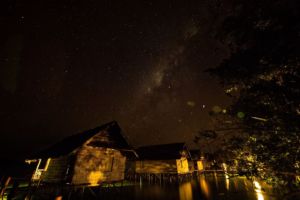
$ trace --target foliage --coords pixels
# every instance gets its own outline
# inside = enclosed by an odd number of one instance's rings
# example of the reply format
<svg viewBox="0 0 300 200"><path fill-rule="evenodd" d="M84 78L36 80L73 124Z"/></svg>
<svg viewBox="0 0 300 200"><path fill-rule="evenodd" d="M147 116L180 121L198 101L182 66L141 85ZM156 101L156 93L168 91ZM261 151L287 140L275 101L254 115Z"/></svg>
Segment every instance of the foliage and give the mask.
<svg viewBox="0 0 300 200"><path fill-rule="evenodd" d="M298 187L296 176L300 174L300 58L300 3L296 0L272 0L260 1L234 0L232 4L231 11L223 22L222 27L219 31L217 37L230 47L231 55L217 67L209 70L212 75L218 77L220 81L226 88L225 92L232 97L233 102L228 110L227 114L238 119L237 125L242 129L246 137L238 146L234 145L234 140L228 143L240 166L247 169L252 174L278 185L284 185L290 188Z"/></svg>

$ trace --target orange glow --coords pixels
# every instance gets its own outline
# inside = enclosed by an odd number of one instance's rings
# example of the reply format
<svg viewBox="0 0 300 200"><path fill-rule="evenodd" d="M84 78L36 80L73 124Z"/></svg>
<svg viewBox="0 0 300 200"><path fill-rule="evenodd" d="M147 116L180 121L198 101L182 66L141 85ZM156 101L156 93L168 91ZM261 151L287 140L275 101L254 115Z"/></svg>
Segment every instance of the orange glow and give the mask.
<svg viewBox="0 0 300 200"><path fill-rule="evenodd" d="M209 187L206 181L204 176L200 176L199 179L200 179L199 183L200 181L200 187L202 192L203 192L207 199L209 199L210 195L210 192Z"/></svg>
<svg viewBox="0 0 300 200"><path fill-rule="evenodd" d="M81 184L88 184L94 186L98 185L104 182L120 181L124 179L124 175L126 158L122 155L120 151L114 149L104 148L97 148L90 146L86 146L80 150L77 155L77 159L74 168L74 173L72 177L72 184L76 185Z"/></svg>
<svg viewBox="0 0 300 200"><path fill-rule="evenodd" d="M259 182L254 180L253 182L255 190L257 197L258 200L264 200L264 197L262 193L262 189L261 191L262 188Z"/></svg>
<svg viewBox="0 0 300 200"><path fill-rule="evenodd" d="M226 163L222 163L223 169L226 174L227 172L227 167Z"/></svg>
<svg viewBox="0 0 300 200"><path fill-rule="evenodd" d="M205 170L204 169L203 162L200 160L201 161L197 161L197 167L199 171Z"/></svg>
<svg viewBox="0 0 300 200"><path fill-rule="evenodd" d="M180 174L188 173L189 171L188 160L186 158L182 158L177 160L176 159L177 168L177 172Z"/></svg>
<svg viewBox="0 0 300 200"><path fill-rule="evenodd" d="M253 182L255 189L261 190L261 185L258 183L260 182L254 181Z"/></svg>
<svg viewBox="0 0 300 200"><path fill-rule="evenodd" d="M217 174L218 173L214 172L214 178L217 190L219 188L218 179Z"/></svg>
<svg viewBox="0 0 300 200"><path fill-rule="evenodd" d="M179 192L180 200L189 200L193 199L192 189L192 185L191 182L186 182L188 183L185 183L179 186Z"/></svg>
<svg viewBox="0 0 300 200"><path fill-rule="evenodd" d="M103 180L103 173L102 173L99 171L93 171L89 174L88 179L88 181L90 185L91 186L95 186L100 185L98 184L102 181L100 180Z"/></svg>
<svg viewBox="0 0 300 200"><path fill-rule="evenodd" d="M225 185L226 183L225 187L226 185L226 190L229 190L230 182L229 181L229 177L227 173L227 167L226 163L222 163L223 169L225 173Z"/></svg>
<svg viewBox="0 0 300 200"><path fill-rule="evenodd" d="M264 200L264 197L262 193L260 192L258 193L257 191L257 199L260 200Z"/></svg>
<svg viewBox="0 0 300 200"><path fill-rule="evenodd" d="M226 185L226 190L229 190L230 185L229 178L229 177L226 173L225 178L225 185L226 183L225 187Z"/></svg>

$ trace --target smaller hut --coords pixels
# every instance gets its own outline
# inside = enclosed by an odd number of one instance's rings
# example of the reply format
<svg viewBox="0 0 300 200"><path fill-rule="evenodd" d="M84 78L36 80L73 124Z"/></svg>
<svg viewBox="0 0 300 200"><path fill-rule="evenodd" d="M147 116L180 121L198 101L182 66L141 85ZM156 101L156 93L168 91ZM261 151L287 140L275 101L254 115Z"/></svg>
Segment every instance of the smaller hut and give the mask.
<svg viewBox="0 0 300 200"><path fill-rule="evenodd" d="M191 158L190 163L194 165L194 167L195 171L202 172L203 172L205 168L204 165L204 158L200 150L196 150L196 149L194 150L190 150L190 152Z"/></svg>
<svg viewBox="0 0 300 200"><path fill-rule="evenodd" d="M135 172L138 174L185 174L190 172L189 169L188 159L190 159L190 154L185 144L183 143L171 143L173 144L168 144L148 146L144 146L137 149L136 151L138 155L138 160L136 161Z"/></svg>
<svg viewBox="0 0 300 200"><path fill-rule="evenodd" d="M65 139L30 159L26 160L27 163L36 163L36 168L31 179L34 181L41 181L47 183L67 183L75 185L97 185L104 182L114 182L123 180L126 166L126 160L128 156L133 156L134 152L121 133L121 130L117 122L114 121L101 126L69 137Z"/></svg>

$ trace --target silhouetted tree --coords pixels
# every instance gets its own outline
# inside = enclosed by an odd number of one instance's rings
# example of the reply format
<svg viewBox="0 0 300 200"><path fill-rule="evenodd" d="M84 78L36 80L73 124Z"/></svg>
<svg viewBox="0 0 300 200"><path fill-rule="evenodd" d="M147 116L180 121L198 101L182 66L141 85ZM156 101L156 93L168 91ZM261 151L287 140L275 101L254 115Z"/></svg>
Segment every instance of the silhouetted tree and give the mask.
<svg viewBox="0 0 300 200"><path fill-rule="evenodd" d="M267 181L292 188L299 187L300 161L300 50L300 5L298 0L267 0L263 1L257 0L250 1L246 0L233 0L231 10L224 22L216 37L229 46L231 52L230 56L217 67L209 70L212 75L218 77L220 81L225 87L225 92L234 100L227 113L238 120L237 125L242 128L247 138L235 148L235 157L240 160L239 164L245 166L254 175L263 178ZM227 145L234 147L234 140Z"/></svg>

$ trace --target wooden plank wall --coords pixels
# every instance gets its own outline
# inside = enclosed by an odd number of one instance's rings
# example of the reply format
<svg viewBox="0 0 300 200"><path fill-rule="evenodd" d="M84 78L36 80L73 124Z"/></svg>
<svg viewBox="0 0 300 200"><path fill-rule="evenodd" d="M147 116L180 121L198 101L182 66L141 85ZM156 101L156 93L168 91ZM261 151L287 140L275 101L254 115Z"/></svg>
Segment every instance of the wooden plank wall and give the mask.
<svg viewBox="0 0 300 200"><path fill-rule="evenodd" d="M125 164L126 158L118 150L106 148L94 147L85 145L78 151L77 158L74 169L74 173L72 181L73 184L85 184L96 185L102 182L107 182L120 181L124 179Z"/></svg>
<svg viewBox="0 0 300 200"><path fill-rule="evenodd" d="M188 173L190 172L189 165L187 158L183 157L181 158L176 160L177 168L178 175L179 174L183 174Z"/></svg>
<svg viewBox="0 0 300 200"><path fill-rule="evenodd" d="M43 172L41 177L41 181L45 182L54 183L60 182L64 181L66 177L66 173L69 166L68 167L69 160L68 156L61 156L63 157L53 158L51 159L47 170Z"/></svg>
<svg viewBox="0 0 300 200"><path fill-rule="evenodd" d="M177 173L177 169L176 160L145 160L141 161L136 161L136 173Z"/></svg>

